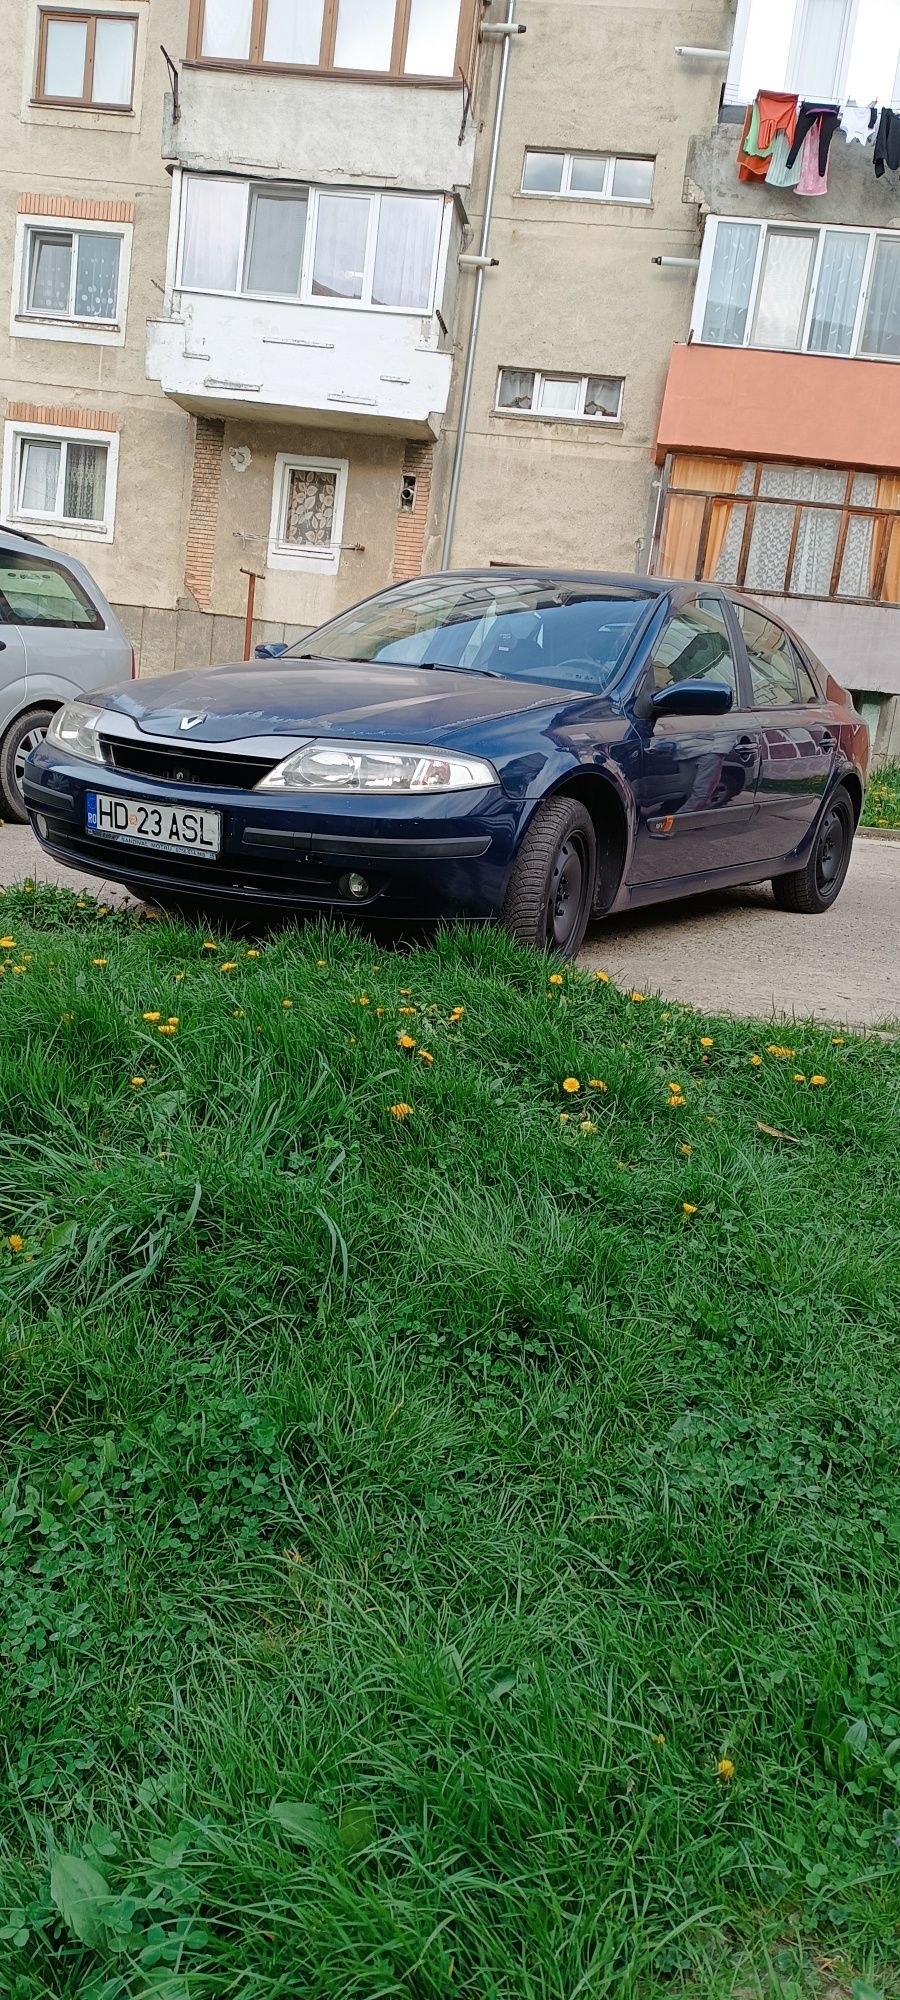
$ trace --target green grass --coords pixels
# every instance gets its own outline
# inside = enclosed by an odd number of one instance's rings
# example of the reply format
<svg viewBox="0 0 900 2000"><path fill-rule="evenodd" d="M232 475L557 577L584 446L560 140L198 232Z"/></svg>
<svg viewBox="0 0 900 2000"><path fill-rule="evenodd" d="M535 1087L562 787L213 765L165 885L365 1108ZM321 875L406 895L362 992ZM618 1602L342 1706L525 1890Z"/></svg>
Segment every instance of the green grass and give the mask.
<svg viewBox="0 0 900 2000"><path fill-rule="evenodd" d="M597 2000L597 1996L895 1994L900 1891L900 1050L888 1041L714 1021L567 971L561 984L501 936L456 934L400 957L349 934L285 933L248 959L245 941L205 953L195 930L97 912L46 891L0 899L0 1084L0 1297L6 1344L0 1435L0 1993L4 2000L338 2000ZM395 1045L403 1029L434 1054L432 1066ZM180 1018L165 1038L145 1012Z"/></svg>
<svg viewBox="0 0 900 2000"><path fill-rule="evenodd" d="M877 768L873 773L869 784L861 820L862 825L883 828L900 828L900 763L891 763Z"/></svg>

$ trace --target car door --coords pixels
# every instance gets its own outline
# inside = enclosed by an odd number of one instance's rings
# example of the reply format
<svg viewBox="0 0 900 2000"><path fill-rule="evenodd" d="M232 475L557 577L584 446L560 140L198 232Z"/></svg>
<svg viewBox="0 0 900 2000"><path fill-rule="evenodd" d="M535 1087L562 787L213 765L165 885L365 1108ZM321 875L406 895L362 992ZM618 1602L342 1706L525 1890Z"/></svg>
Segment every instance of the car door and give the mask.
<svg viewBox="0 0 900 2000"><path fill-rule="evenodd" d="M4 730L7 722L22 710L26 697L26 660L24 643L18 624L14 601L14 588L7 592L6 584L12 580L12 568L17 558L0 546L0 734Z"/></svg>
<svg viewBox="0 0 900 2000"><path fill-rule="evenodd" d="M10 547L0 550L0 586L4 606L3 617L16 632L23 650L28 704L61 701L77 693L107 687L129 676L130 647L115 619L108 619L75 569L52 551L36 547L27 551Z"/></svg>
<svg viewBox="0 0 900 2000"><path fill-rule="evenodd" d="M667 716L637 722L643 738L638 794L638 824L631 876L633 884L693 877L740 865L747 855L747 839L753 821L759 761L759 730L749 706L745 677L718 592L705 590L676 608L655 644L642 692L653 692L684 679L726 683L733 692L733 708L722 716Z"/></svg>
<svg viewBox="0 0 900 2000"><path fill-rule="evenodd" d="M758 859L777 859L792 853L803 841L817 815L833 767L836 743L827 708L796 646L784 628L763 609L734 599L731 604L746 647L755 722L759 731L761 760L753 843Z"/></svg>

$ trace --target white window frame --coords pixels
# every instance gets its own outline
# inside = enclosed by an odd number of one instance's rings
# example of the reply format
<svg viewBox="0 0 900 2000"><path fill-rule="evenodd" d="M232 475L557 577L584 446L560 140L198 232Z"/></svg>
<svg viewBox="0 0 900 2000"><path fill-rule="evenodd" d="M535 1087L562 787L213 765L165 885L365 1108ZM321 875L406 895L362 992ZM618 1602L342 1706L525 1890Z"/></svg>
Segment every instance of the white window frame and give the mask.
<svg viewBox="0 0 900 2000"><path fill-rule="evenodd" d="M512 364L505 364L498 370L495 393L494 414L507 418L516 418L530 421L577 424L591 427L620 425L622 421L622 410L624 394L624 378L613 374L605 375L603 370L595 369L579 376L565 370L549 369L545 370L514 368ZM580 383L580 410L574 413L544 410L540 407L544 379L576 381ZM589 381L597 378L619 382L619 398L616 416L588 415L584 409ZM532 373L534 378L531 407L527 409L514 409L500 404L499 399L502 374L507 372Z"/></svg>
<svg viewBox="0 0 900 2000"><path fill-rule="evenodd" d="M1 506L4 518L11 523L18 521L30 526L40 525L59 538L111 542L114 534L119 452L119 433L94 429L71 430L63 426L13 420L7 420L4 426L4 440ZM65 447L69 444L97 444L107 447L107 458L103 521L77 522L45 511L27 511L20 509L17 502L22 442L30 438L59 442ZM63 494L65 478L64 451L60 465L59 493Z"/></svg>
<svg viewBox="0 0 900 2000"><path fill-rule="evenodd" d="M748 303L745 335L741 343L726 343L732 351L753 347L760 351L803 354L813 359L823 358L840 359L862 358L897 365L900 357L867 352L861 345L873 269L879 241L883 239L895 242L898 234L895 230L867 228L865 224L806 223L805 217L798 216L796 222L771 222L757 216L741 215L708 217L704 233L692 312L691 339L693 343L717 346L721 343L704 342L703 330L719 224L732 223L755 227L758 232L756 259ZM752 339L767 236L771 232L804 230L812 228L818 231L800 342L797 347L769 349ZM818 285L824 253L826 232L868 236L868 240L849 351L845 356L821 356L820 351L809 348Z"/></svg>
<svg viewBox="0 0 900 2000"><path fill-rule="evenodd" d="M568 151L552 146L541 147L532 146L525 148L519 193L529 199L542 200L568 200L612 203L616 205L653 207L652 177L650 195L643 197L630 197L614 194L613 187L615 167L619 162L649 164L655 175L656 157L648 155L632 155L596 153L583 151ZM531 154L541 154L561 157L563 162L561 186L558 191L529 189L524 185L528 159ZM570 187L574 161L586 159L606 163L602 190L596 192Z"/></svg>
<svg viewBox="0 0 900 2000"><path fill-rule="evenodd" d="M275 457L272 501L266 566L270 569L299 573L336 574L339 568L349 468L349 461L345 459L321 458L303 454L280 452ZM290 473L294 470L336 473L333 539L329 550L313 549L307 550L286 542L283 537L282 528L289 490Z"/></svg>
<svg viewBox="0 0 900 2000"><path fill-rule="evenodd" d="M17 215L11 298L10 334L14 337L122 347L125 341L133 234L133 225L129 223L89 222L80 217ZM77 261L76 239L79 234L116 236L120 244L116 311L113 319L86 318L29 309L27 300L31 255L31 239L35 234L69 236L73 239L70 297L73 303Z"/></svg>
<svg viewBox="0 0 900 2000"><path fill-rule="evenodd" d="M743 103L747 97L739 88L751 16L757 0L738 0L724 100L728 104ZM797 67L808 10L815 0L794 0L794 14L784 76L780 78L773 75L766 79L767 87L783 91L797 90L801 96L806 93L802 78L797 78ZM858 15L860 0L844 0L844 21L834 98L839 101L844 96Z"/></svg>
<svg viewBox="0 0 900 2000"><path fill-rule="evenodd" d="M300 182L253 180L242 181L244 195L238 268L239 284L236 290L198 286L184 278L187 191L192 179L232 181L232 176L183 174L174 291L183 293L242 298L252 302L262 299L342 311L368 312L421 319L434 317L448 255L451 203L439 195L392 187L384 190L339 186L316 186ZM371 297L382 199L395 196L427 200L442 205L435 234L427 305L407 307L374 303ZM254 194L306 194L307 215L299 291L282 293L246 291L242 285L247 268ZM360 299L326 298L312 290L320 197L335 195L367 202L369 207L362 291Z"/></svg>

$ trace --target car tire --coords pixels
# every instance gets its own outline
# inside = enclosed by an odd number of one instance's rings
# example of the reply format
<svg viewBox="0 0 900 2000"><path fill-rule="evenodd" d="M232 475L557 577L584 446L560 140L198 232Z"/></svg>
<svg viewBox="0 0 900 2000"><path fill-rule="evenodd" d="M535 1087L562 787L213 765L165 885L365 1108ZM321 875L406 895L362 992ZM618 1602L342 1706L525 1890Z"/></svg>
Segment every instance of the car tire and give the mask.
<svg viewBox="0 0 900 2000"><path fill-rule="evenodd" d="M568 958L574 957L581 947L594 902L597 873L597 841L593 822L587 808L576 799L563 796L546 801L538 810L528 828L517 853L504 900L501 920L509 932L526 946Z"/></svg>
<svg viewBox="0 0 900 2000"><path fill-rule="evenodd" d="M842 785L833 794L827 805L807 862L803 868L773 879L772 887L777 908L797 914L821 914L828 910L836 900L845 879L851 856L856 816L848 793Z"/></svg>
<svg viewBox="0 0 900 2000"><path fill-rule="evenodd" d="M0 744L0 787L4 816L16 824L27 824L28 817L23 797L21 775L25 759L30 751L43 739L55 711L53 707L37 707L16 718Z"/></svg>

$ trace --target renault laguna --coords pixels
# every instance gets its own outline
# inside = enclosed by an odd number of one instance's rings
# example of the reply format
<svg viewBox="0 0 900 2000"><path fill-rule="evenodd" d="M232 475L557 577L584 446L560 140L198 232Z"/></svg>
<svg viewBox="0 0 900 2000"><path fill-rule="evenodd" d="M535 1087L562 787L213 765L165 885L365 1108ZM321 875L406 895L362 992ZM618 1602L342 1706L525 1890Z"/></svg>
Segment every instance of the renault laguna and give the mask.
<svg viewBox="0 0 900 2000"><path fill-rule="evenodd" d="M502 922L521 942L568 957L579 950L589 920L619 909L723 886L771 880L777 907L806 914L828 910L844 882L867 779L868 733L845 691L766 607L712 584L524 569L441 574L382 591L289 648L266 648L255 662L131 683L60 707L24 770L24 795L33 829L47 854L80 870L118 879L161 905L254 905L422 922L457 919Z"/></svg>

